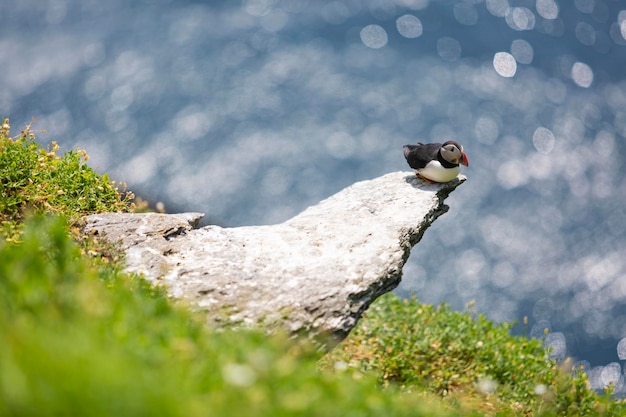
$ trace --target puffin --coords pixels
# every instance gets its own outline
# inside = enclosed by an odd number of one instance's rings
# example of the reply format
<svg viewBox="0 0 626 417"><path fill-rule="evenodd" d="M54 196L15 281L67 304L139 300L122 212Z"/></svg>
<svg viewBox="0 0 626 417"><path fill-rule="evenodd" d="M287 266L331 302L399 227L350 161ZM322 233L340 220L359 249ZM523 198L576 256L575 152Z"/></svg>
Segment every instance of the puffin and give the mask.
<svg viewBox="0 0 626 417"><path fill-rule="evenodd" d="M469 163L468 158L463 149L462 145L454 141L448 141L442 144L440 143L430 143L426 144L419 142L415 145L406 145L403 147L404 155L410 167L415 170L417 176L431 183L444 183L453 180L460 173L460 165L468 166Z"/></svg>

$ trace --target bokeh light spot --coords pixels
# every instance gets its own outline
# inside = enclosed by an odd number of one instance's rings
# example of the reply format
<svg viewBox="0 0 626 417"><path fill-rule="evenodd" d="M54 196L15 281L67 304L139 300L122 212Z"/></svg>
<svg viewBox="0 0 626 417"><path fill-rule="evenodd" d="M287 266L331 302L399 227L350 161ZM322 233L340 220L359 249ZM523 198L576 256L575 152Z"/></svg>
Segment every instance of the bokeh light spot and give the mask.
<svg viewBox="0 0 626 417"><path fill-rule="evenodd" d="M496 121L489 117L480 117L477 121L475 127L475 133L477 138L479 142L486 144L493 144L496 140L499 134L499 127Z"/></svg>
<svg viewBox="0 0 626 417"><path fill-rule="evenodd" d="M289 16L284 12L280 10L276 10L261 18L261 26L266 30L270 32L277 32L285 28L289 20Z"/></svg>
<svg viewBox="0 0 626 417"><path fill-rule="evenodd" d="M550 335L552 326L549 320L538 320L531 328L530 333L530 337L538 339L544 339L545 341L546 335Z"/></svg>
<svg viewBox="0 0 626 417"><path fill-rule="evenodd" d="M574 0L575 7L580 11L580 12L589 14L593 12L595 4L595 0Z"/></svg>
<svg viewBox="0 0 626 417"><path fill-rule="evenodd" d="M94 42L86 46L83 50L83 61L86 65L91 66L96 66L103 62L106 57L105 49L102 43L98 42Z"/></svg>
<svg viewBox="0 0 626 417"><path fill-rule="evenodd" d="M615 44L624 46L626 43L626 20L622 20L617 22L613 22L609 30L609 34L610 38Z"/></svg>
<svg viewBox="0 0 626 417"><path fill-rule="evenodd" d="M544 127L540 127L535 130L533 137L533 144L537 151L543 154L549 154L553 150L555 142L555 137L551 130Z"/></svg>
<svg viewBox="0 0 626 417"><path fill-rule="evenodd" d="M624 379L622 375L621 369L621 365L615 361L604 366L600 374L600 378L602 386L601 389L612 385L616 391L620 391L624 384Z"/></svg>
<svg viewBox="0 0 626 417"><path fill-rule="evenodd" d="M547 335L544 341L544 346L550 349L550 358L558 361L562 360L566 357L567 351L566 343L566 339L564 334L560 332L554 332Z"/></svg>
<svg viewBox="0 0 626 417"><path fill-rule="evenodd" d="M360 37L362 42L368 47L374 49L378 49L384 47L388 41L388 37L385 29L380 26L375 24L371 24L363 28L360 32Z"/></svg>
<svg viewBox="0 0 626 417"><path fill-rule="evenodd" d="M594 75L592 69L586 64L580 62L576 62L572 67L571 72L571 76L573 80L577 85L581 87L586 88L590 87L593 81Z"/></svg>
<svg viewBox="0 0 626 417"><path fill-rule="evenodd" d="M493 15L497 17L504 17L509 9L510 7L508 0L486 0L486 6L489 12Z"/></svg>
<svg viewBox="0 0 626 417"><path fill-rule="evenodd" d="M460 43L456 39L449 37L441 37L437 42L437 49L439 56L443 59L447 61L455 61L459 59L461 55L462 49Z"/></svg>
<svg viewBox="0 0 626 417"><path fill-rule="evenodd" d="M267 15L271 11L274 1L272 0L244 0L244 4L243 4L245 11L249 14L253 16L263 16Z"/></svg>
<svg viewBox="0 0 626 417"><path fill-rule="evenodd" d="M494 55L493 64L494 68L498 74L504 77L513 77L517 70L517 66L515 58L511 54L504 52L499 52Z"/></svg>
<svg viewBox="0 0 626 417"><path fill-rule="evenodd" d="M545 19L549 19L550 20L558 18L559 9L557 3L553 0L537 0L536 4L536 8L539 15Z"/></svg>
<svg viewBox="0 0 626 417"><path fill-rule="evenodd" d="M620 360L626 360L626 337L620 340L617 346L617 353Z"/></svg>
<svg viewBox="0 0 626 417"><path fill-rule="evenodd" d="M507 288L515 284L515 280L517 275L515 269L510 262L502 261L493 266L491 280L494 285L499 288Z"/></svg>
<svg viewBox="0 0 626 417"><path fill-rule="evenodd" d="M475 25L478 21L478 14L476 8L472 4L465 2L460 2L455 5L453 9L453 13L455 17L458 22L464 25L470 26Z"/></svg>
<svg viewBox="0 0 626 417"><path fill-rule="evenodd" d="M498 168L497 177L500 184L507 189L512 189L524 185L528 179L527 167L521 160L515 159L516 160L511 160L504 163Z"/></svg>
<svg viewBox="0 0 626 417"><path fill-rule="evenodd" d="M408 9L415 10L419 10L424 9L429 6L429 4L430 0L399 0L401 1L396 1L400 6L410 8Z"/></svg>
<svg viewBox="0 0 626 417"><path fill-rule="evenodd" d="M326 143L326 148L329 154L335 158L340 159L345 159L353 156L354 152L355 152L356 142L352 136L345 132L334 132L327 138Z"/></svg>
<svg viewBox="0 0 626 417"><path fill-rule="evenodd" d="M113 90L110 95L111 104L111 108L115 111L121 111L125 110L133 103L135 96L133 90L131 86L125 84L118 87Z"/></svg>
<svg viewBox="0 0 626 417"><path fill-rule="evenodd" d="M575 31L576 37L582 45L592 46L596 41L596 32L594 28L589 23L585 22L579 22L576 27Z"/></svg>
<svg viewBox="0 0 626 417"><path fill-rule="evenodd" d="M515 7L507 10L505 17L505 20L510 27L515 30L521 31L526 30L530 30L534 29L535 23L535 16L533 12L529 9L524 7Z"/></svg>
<svg viewBox="0 0 626 417"><path fill-rule="evenodd" d="M322 8L321 13L325 21L332 24L340 24L345 22L350 15L350 11L346 5L338 1L334 1L327 4Z"/></svg>
<svg viewBox="0 0 626 417"><path fill-rule="evenodd" d="M421 21L416 17L412 15L407 14L400 17L396 20L396 26L399 33L403 36L407 38L416 38L422 35L423 29Z"/></svg>
<svg viewBox="0 0 626 417"><path fill-rule="evenodd" d="M94 75L88 79L85 83L84 88L84 96L90 100L96 100L102 97L106 90L106 79L102 76L98 75Z"/></svg>
<svg viewBox="0 0 626 417"><path fill-rule="evenodd" d="M517 62L524 64L528 64L532 63L534 56L534 50L531 44L524 40L520 39L517 39L512 42L511 47L511 53Z"/></svg>

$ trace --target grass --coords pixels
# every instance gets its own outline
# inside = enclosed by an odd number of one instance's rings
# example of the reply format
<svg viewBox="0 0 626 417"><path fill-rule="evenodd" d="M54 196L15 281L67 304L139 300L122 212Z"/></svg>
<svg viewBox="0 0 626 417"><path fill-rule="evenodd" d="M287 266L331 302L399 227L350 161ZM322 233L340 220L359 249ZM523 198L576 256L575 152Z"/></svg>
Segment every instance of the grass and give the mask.
<svg viewBox="0 0 626 417"><path fill-rule="evenodd" d="M306 415L322 416L345 415L356 412L366 415L426 415L419 410L425 406L408 396L396 405L393 395L383 394L373 379L323 373L316 368L320 353L307 343L290 340L281 334L270 337L261 332L207 331L199 319L184 309L171 304L162 290L151 286L141 278L124 275L109 266L103 280L102 271L81 254L80 247L69 238L65 221L59 218L47 219L38 217L28 220L20 245L4 243L0 250L0 347L0 415L32 416L45 415L144 415L169 416L242 415L271 416Z"/></svg>
<svg viewBox="0 0 626 417"><path fill-rule="evenodd" d="M86 164L89 158L86 152L80 149L70 151L61 156L57 154L59 148L55 141L45 150L35 140L35 133L29 124L17 137L11 138L9 119L3 119L0 131L0 215L1 233L9 240L19 239L20 228L26 215L30 213L54 213L64 215L71 223L76 222L82 215L106 211L125 211L133 209L133 193L123 193L124 184L117 184L109 179L106 174L100 175Z"/></svg>
<svg viewBox="0 0 626 417"><path fill-rule="evenodd" d="M59 156L56 144L45 149L36 143L29 126L17 137L10 139L7 120L0 134L0 263L0 416L47 416L51 415L188 416L225 415L258 416L530 416L626 415L623 404L587 389L585 375L574 375L551 362L539 341L509 335L510 324L494 324L482 316L419 303L417 299L401 300L391 294L378 299L348 338L327 355L305 341L258 330L207 329L203 318L169 300L164 290L121 271L123 256L115 247L84 238L77 232L81 215L101 211L132 210L130 195L107 178L88 167L86 153L77 149Z"/></svg>
<svg viewBox="0 0 626 417"><path fill-rule="evenodd" d="M623 415L626 411L623 404L610 400L610 387L603 396L589 390L585 374L566 369L567 364L559 366L549 359L549 352L544 349L540 340L510 335L511 323L495 324L482 315L451 311L447 305L435 306L422 304L415 298L402 300L391 293L378 299L345 342L321 361L327 368L336 363L345 363L346 368L376 375L382 387L398 387L404 392L425 391L440 396L447 405L465 410L479 411L482 415L547 415L570 416L593 415Z"/></svg>

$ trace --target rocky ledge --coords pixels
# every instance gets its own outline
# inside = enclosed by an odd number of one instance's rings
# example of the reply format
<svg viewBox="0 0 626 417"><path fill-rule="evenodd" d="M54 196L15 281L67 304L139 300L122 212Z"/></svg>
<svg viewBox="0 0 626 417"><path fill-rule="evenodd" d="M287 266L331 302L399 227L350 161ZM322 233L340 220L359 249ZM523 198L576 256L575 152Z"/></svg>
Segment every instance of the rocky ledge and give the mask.
<svg viewBox="0 0 626 417"><path fill-rule="evenodd" d="M400 282L403 266L413 248L433 221L448 210L443 200L466 179L461 176L446 184L429 184L417 178L413 173L394 172L375 179L356 183L313 206L282 224L225 228L217 226L196 227L203 213L165 214L149 213L143 214L113 213L86 216L85 232L112 242L120 242L126 254L126 270L144 275L151 282L165 285L170 296L184 300L195 308L207 312L208 322L276 326L285 328L290 332L332 336L335 341L343 339L355 325L361 315L376 298L396 287Z"/></svg>

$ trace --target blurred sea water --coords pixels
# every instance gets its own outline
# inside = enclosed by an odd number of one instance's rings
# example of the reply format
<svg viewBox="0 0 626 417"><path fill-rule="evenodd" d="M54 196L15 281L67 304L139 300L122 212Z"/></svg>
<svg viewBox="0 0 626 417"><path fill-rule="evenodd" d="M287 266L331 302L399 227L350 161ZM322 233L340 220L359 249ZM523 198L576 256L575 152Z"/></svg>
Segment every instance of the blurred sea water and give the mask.
<svg viewBox="0 0 626 417"><path fill-rule="evenodd" d="M66 149L78 146L89 151L91 163L151 201L163 201L168 211L204 211L211 221L230 226L279 223L354 182L407 168L401 149L406 142L458 140L469 155L468 181L446 200L451 210L431 227L405 267L399 294L416 293L425 303L447 302L459 310L475 300L474 309L497 321L530 319L522 333L545 339L557 360L571 355L587 368L594 388L612 382L623 391L626 354L626 209L626 3L618 0L348 0L338 1L283 0L208 1L136 0L6 0L0 3L0 54L3 68L0 78L0 116L9 117L15 131L35 117L34 128L48 130L37 138L43 143L55 140Z"/></svg>

